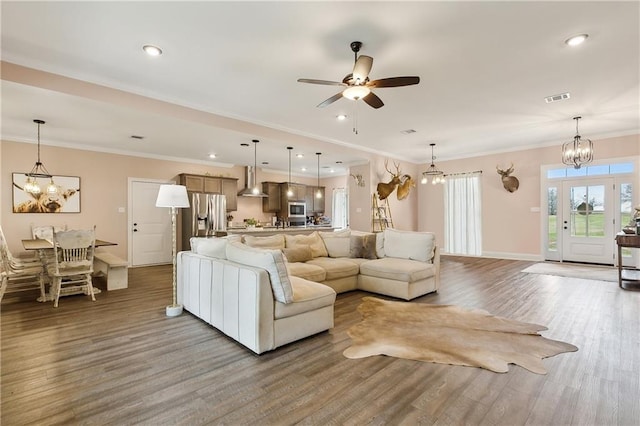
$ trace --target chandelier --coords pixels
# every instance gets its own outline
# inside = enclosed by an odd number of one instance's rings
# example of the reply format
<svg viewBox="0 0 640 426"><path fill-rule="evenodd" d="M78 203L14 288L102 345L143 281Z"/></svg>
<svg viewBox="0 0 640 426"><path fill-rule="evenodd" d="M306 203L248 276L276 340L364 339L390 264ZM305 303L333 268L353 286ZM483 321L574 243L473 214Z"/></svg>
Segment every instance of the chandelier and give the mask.
<svg viewBox="0 0 640 426"><path fill-rule="evenodd" d="M444 173L437 168L434 163L435 157L433 152L435 143L431 143L431 163L429 167L426 171L422 172L421 184L425 184L428 182L428 178L431 177L432 179L432 184L435 185L439 183L444 185L445 180Z"/></svg>
<svg viewBox="0 0 640 426"><path fill-rule="evenodd" d="M578 120L582 118L581 116L573 117L576 122L576 134L573 140L565 143L562 146L562 160L564 164L572 166L576 169L579 169L584 164L590 163L593 159L593 144L591 140L587 139L581 139L578 130Z"/></svg>
<svg viewBox="0 0 640 426"><path fill-rule="evenodd" d="M36 123L38 127L37 140L37 160L34 166L29 173L26 174L27 180L24 186L24 191L35 195L42 193L41 188L37 180L39 178L50 179L46 189L47 193L52 194L57 194L59 191L59 187L54 183L52 175L48 171L40 159L40 125L45 124L45 121L38 119L33 119L34 123Z"/></svg>

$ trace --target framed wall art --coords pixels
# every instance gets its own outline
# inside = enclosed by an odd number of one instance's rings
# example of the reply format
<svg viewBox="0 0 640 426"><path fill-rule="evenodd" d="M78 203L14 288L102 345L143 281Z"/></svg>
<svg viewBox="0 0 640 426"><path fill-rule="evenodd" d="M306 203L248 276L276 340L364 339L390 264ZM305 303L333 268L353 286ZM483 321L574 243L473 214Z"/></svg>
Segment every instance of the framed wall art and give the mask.
<svg viewBox="0 0 640 426"><path fill-rule="evenodd" d="M68 176L61 176L53 175L53 180L58 189L57 193L47 193L47 187L51 180L47 178L35 178L41 189L40 194L34 194L24 190L27 179L26 173L12 173L12 199L13 213L80 213L80 177Z"/></svg>

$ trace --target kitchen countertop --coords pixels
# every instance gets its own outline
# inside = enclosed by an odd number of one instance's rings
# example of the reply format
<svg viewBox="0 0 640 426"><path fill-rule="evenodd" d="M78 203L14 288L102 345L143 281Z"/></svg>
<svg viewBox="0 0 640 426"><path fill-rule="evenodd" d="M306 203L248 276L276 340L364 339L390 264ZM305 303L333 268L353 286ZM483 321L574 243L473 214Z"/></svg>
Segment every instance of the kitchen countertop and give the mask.
<svg viewBox="0 0 640 426"><path fill-rule="evenodd" d="M328 225L309 225L305 227L295 227L277 228L273 226L250 228L227 228L227 234L246 234L250 233L255 234L271 235L281 233L287 233L308 234L317 231L331 231L336 229Z"/></svg>

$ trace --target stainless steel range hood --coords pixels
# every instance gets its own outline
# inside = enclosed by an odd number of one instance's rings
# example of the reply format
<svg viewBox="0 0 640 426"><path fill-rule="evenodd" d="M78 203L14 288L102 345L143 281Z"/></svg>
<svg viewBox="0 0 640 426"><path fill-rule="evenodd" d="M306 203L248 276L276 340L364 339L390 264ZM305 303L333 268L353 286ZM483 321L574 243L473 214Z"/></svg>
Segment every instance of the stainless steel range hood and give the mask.
<svg viewBox="0 0 640 426"><path fill-rule="evenodd" d="M247 166L245 169L245 188L238 192L238 196L251 197L267 197L268 195L261 192L261 188L257 187L259 191L256 195L253 191L257 184L256 179L255 166Z"/></svg>

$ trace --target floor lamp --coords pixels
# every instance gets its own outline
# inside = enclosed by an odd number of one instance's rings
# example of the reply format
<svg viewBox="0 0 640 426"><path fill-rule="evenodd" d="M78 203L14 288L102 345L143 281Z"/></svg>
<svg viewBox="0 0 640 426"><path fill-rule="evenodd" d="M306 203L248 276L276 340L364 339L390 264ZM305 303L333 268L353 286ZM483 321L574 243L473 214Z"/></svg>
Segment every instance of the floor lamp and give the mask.
<svg viewBox="0 0 640 426"><path fill-rule="evenodd" d="M182 313L183 309L182 305L177 304L177 280L176 263L177 259L176 236L176 220L177 208L189 208L189 202L186 187L181 185L168 184L160 186L156 202L156 207L171 207L172 237L172 258L173 268L172 285L173 301L172 305L166 307L166 315L170 317L178 316Z"/></svg>

